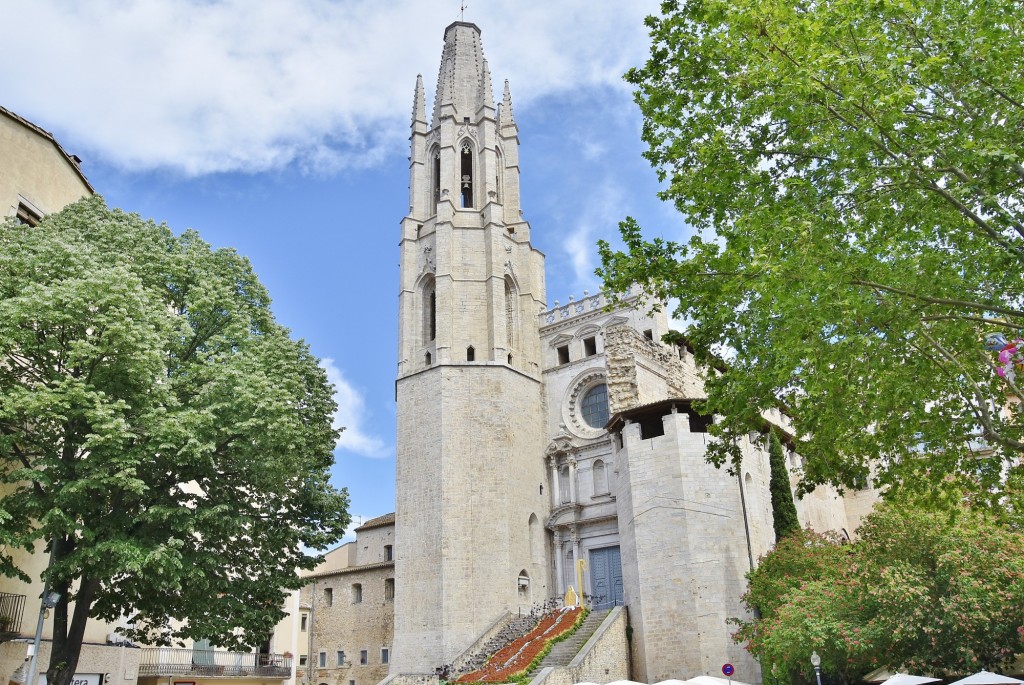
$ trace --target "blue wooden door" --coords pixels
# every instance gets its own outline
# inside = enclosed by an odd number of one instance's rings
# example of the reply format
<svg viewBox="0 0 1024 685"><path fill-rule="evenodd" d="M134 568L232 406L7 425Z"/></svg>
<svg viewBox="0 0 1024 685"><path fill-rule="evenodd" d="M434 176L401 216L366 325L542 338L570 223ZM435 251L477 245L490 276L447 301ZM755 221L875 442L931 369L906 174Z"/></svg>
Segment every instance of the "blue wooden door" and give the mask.
<svg viewBox="0 0 1024 685"><path fill-rule="evenodd" d="M593 609L602 609L623 604L623 587L619 547L615 546L590 550L590 575Z"/></svg>

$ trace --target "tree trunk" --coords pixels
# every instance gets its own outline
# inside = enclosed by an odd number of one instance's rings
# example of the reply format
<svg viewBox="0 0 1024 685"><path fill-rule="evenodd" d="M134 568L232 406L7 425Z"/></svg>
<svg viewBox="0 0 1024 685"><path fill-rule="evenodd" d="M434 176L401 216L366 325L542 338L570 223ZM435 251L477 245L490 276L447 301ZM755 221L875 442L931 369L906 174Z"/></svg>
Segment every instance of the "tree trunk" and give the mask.
<svg viewBox="0 0 1024 685"><path fill-rule="evenodd" d="M99 580L84 576L80 582L78 591L75 598L75 606L73 616L69 627L67 623L68 600L67 591L63 593L56 609L49 666L47 672L48 685L69 685L77 668L89 612L99 586Z"/></svg>

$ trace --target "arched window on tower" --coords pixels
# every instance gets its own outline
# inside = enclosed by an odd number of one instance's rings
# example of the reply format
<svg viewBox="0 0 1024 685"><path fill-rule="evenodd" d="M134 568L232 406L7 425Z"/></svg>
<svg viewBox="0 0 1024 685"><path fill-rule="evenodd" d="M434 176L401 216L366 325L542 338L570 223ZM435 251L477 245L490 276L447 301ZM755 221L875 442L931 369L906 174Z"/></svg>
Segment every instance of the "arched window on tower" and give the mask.
<svg viewBox="0 0 1024 685"><path fill-rule="evenodd" d="M432 342L436 339L436 283L433 275L429 275L422 281L422 318L423 344L428 344Z"/></svg>
<svg viewBox="0 0 1024 685"><path fill-rule="evenodd" d="M437 211L437 207L440 197L440 152L438 147L433 147L431 156L432 182L431 186L432 190L432 210L435 215Z"/></svg>
<svg viewBox="0 0 1024 685"><path fill-rule="evenodd" d="M593 471L593 495L607 494L609 490L608 486L606 468L603 460L598 459L593 462L592 473Z"/></svg>
<svg viewBox="0 0 1024 685"><path fill-rule="evenodd" d="M501 203L503 195L503 179L504 161L500 150L497 150L495 157L495 197L497 203Z"/></svg>
<svg viewBox="0 0 1024 685"><path fill-rule="evenodd" d="M468 142L464 142L461 148L460 161L460 168L461 208L471 208L474 206L473 199L473 151L471 146Z"/></svg>
<svg viewBox="0 0 1024 685"><path fill-rule="evenodd" d="M516 309L516 290L515 285L510 276L506 275L505 280L505 303L506 325L506 341L508 349L514 349L516 338L515 334L517 314Z"/></svg>

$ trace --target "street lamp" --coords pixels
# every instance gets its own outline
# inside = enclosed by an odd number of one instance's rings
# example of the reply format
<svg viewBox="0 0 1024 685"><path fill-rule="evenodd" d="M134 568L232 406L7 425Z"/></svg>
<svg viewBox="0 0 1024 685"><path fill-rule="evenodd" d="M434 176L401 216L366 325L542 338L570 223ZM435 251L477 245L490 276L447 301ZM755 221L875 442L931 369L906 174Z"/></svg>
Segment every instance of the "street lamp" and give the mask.
<svg viewBox="0 0 1024 685"><path fill-rule="evenodd" d="M821 658L816 651L812 651L812 654L810 658L811 663L815 671L817 685L821 685Z"/></svg>
<svg viewBox="0 0 1024 685"><path fill-rule="evenodd" d="M44 582L43 594L33 643L31 647L31 651L30 660L26 682L26 685L36 685L37 663L44 623L47 611L55 607L60 600L61 594L49 590L48 583Z"/></svg>

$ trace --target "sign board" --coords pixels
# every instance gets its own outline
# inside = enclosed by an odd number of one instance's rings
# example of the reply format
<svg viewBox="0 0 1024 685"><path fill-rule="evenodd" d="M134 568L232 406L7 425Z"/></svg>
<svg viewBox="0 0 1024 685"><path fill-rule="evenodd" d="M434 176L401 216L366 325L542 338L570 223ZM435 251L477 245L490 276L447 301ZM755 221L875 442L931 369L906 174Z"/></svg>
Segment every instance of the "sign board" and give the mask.
<svg viewBox="0 0 1024 685"><path fill-rule="evenodd" d="M732 676L734 673L734 668L732 664L727 663L722 666L722 671L724 675L728 676ZM76 685L74 682L72 685Z"/></svg>
<svg viewBox="0 0 1024 685"><path fill-rule="evenodd" d="M103 679L103 675L94 673L75 673L71 680L70 685L102 685ZM47 678L45 673L39 675L38 681L38 685L47 685Z"/></svg>

